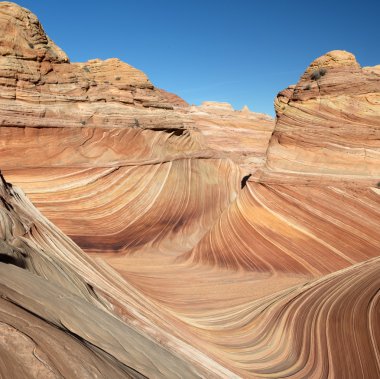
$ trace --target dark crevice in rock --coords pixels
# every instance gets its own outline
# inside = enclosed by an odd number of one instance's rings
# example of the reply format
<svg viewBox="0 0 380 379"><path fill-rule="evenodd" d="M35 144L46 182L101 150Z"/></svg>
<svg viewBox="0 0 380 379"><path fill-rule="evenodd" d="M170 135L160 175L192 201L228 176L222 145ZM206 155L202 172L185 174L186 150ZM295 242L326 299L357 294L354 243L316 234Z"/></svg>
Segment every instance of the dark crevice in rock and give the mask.
<svg viewBox="0 0 380 379"><path fill-rule="evenodd" d="M21 268L24 269L27 267L25 260L20 257L15 256L2 253L0 253L0 261L1 263L10 264Z"/></svg>
<svg viewBox="0 0 380 379"><path fill-rule="evenodd" d="M149 130L158 131L160 131L177 136L181 136L187 133L187 129L169 128L149 128Z"/></svg>
<svg viewBox="0 0 380 379"><path fill-rule="evenodd" d="M241 189L243 189L245 187L248 180L251 176L251 174L247 174L249 175L244 176L241 181Z"/></svg>
<svg viewBox="0 0 380 379"><path fill-rule="evenodd" d="M2 196L0 196L0 199L4 206L8 211L12 211L14 209L12 205L6 201L4 197Z"/></svg>

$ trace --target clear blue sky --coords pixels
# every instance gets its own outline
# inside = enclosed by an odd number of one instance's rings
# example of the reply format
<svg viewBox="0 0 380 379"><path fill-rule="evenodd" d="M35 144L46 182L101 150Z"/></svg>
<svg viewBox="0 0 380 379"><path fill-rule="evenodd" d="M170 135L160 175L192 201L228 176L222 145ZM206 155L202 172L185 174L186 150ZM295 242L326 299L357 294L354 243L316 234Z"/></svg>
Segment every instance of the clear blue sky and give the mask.
<svg viewBox="0 0 380 379"><path fill-rule="evenodd" d="M253 111L274 114L273 101L278 91L295 82L313 59L331 50L342 49L354 53L362 66L380 64L380 0L340 1L260 0L143 0L118 0L98 1L78 0L50 1L20 0L15 2L33 11L39 18L48 34L68 55L73 62L97 58L117 57L144 71L155 85L179 95L190 103L197 104L205 100L228 101L238 110L246 103Z"/></svg>

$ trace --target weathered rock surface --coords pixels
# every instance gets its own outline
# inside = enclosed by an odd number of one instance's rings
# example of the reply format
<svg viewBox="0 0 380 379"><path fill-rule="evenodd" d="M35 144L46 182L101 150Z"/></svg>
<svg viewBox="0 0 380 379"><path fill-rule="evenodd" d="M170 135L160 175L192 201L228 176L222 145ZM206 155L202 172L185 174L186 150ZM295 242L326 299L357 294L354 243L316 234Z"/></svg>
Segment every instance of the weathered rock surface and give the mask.
<svg viewBox="0 0 380 379"><path fill-rule="evenodd" d="M185 254L183 258L195 263L211 264L231 269L241 269L262 272L271 272L274 276L279 272L298 273L315 277L327 274L373 257L380 256L380 230L376 226L380 221L379 190L371 188L345 188L329 186L324 187L311 185L275 184L258 183L252 180L248 182L240 195L222 215L218 221L196 246L192 251Z"/></svg>
<svg viewBox="0 0 380 379"><path fill-rule="evenodd" d="M12 186L1 176L0 191L1 250L0 257L0 349L1 353L0 376L6 378L45 378L76 377L91 378L95 376L103 378L146 377L195 377L204 375L210 370L201 367L197 368L181 356L180 349L186 350L186 346L160 332L160 327L147 324L142 314L135 307L133 318L140 326L138 332L129 319L129 323L114 317L112 303L124 303L127 295L117 295L117 279L99 269L75 244L39 213L20 190ZM124 306L124 312L128 313L128 306ZM192 354L198 354L192 349Z"/></svg>
<svg viewBox="0 0 380 379"><path fill-rule="evenodd" d="M33 203L19 189L4 182L0 185L1 249L0 258L0 376L21 378L60 377L188 377L227 378L242 377L373 378L380 376L379 283L380 232L379 171L379 68L361 68L351 53L333 51L313 62L297 84L280 93L276 100L276 127L270 117L247 110L235 111L229 104L210 102L191 107L175 95L156 88L142 72L116 59L72 64L64 53L46 36L35 15L13 3L0 2L0 167L8 180L22 188Z"/></svg>
<svg viewBox="0 0 380 379"><path fill-rule="evenodd" d="M226 103L209 102L205 102L200 106L191 108L190 113L191 117L196 123L202 136L204 143L211 148L228 157L240 165L246 174L251 174L264 165L265 161L267 147L273 130L273 119L268 115L250 112L247 106L240 111L235 111L230 104Z"/></svg>
<svg viewBox="0 0 380 379"><path fill-rule="evenodd" d="M94 60L84 63L70 63L66 55L49 40L35 16L12 3L2 3L0 10L3 19L2 24L1 44L6 46L17 43L17 50L8 49L0 58L0 106L0 154L1 168L13 182L20 184L45 215L76 241L95 251L126 251L154 243L154 247L167 246L172 250L186 251L197 242L226 206L235 198L244 172L252 171L262 164L266 145L274 125L270 117L249 112L234 112L232 108L205 112L202 107L189 107L175 95L156 89L142 72L116 59ZM79 190L83 201L78 204ZM94 235L103 243L93 241ZM77 220L85 220L79 227ZM226 158L241 165L237 166Z"/></svg>
<svg viewBox="0 0 380 379"><path fill-rule="evenodd" d="M195 263L207 263L223 267L276 273L281 272L301 273L313 276L323 275L379 255L380 251L380 237L378 228L380 207L379 203L380 163L380 101L380 76L377 68L361 68L352 54L342 51L332 51L314 61L305 72L297 85L280 92L275 103L277 115L276 125L268 147L265 165L259 168L250 179L241 194L193 250L185 254L183 258Z"/></svg>
<svg viewBox="0 0 380 379"><path fill-rule="evenodd" d="M295 173L324 180L329 176L345 181L365 181L373 186L380 177L380 66L361 68L352 54L342 51L333 51L314 61L303 74L296 86L292 86L281 92L277 97L275 104L278 119L268 152L266 166L275 173Z"/></svg>

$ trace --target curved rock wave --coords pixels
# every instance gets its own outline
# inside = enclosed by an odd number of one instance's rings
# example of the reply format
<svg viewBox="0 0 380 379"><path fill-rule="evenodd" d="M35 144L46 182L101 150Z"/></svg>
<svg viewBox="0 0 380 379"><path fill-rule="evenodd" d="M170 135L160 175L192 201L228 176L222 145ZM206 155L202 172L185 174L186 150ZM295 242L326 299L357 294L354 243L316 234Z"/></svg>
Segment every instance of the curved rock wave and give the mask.
<svg viewBox="0 0 380 379"><path fill-rule="evenodd" d="M375 258L324 277L320 280L303 285L290 288L262 299L223 309L207 314L186 317L186 321L196 328L198 335L207 340L227 364L232 364L242 377L313 378L345 377L350 378L375 378L380 374L379 325L380 306L379 299L379 259Z"/></svg>
<svg viewBox="0 0 380 379"><path fill-rule="evenodd" d="M91 377L95 374L100 377L130 377L134 378L151 377L189 377L217 376L228 377L228 371L193 348L189 347L177 338L168 336L162 327L147 320L145 314L152 310L148 300L141 306L136 305L129 311L130 303L136 302L123 285L118 284L117 274L100 268L74 243L39 213L21 191L7 183L1 175L0 193L1 198L0 211L2 251L0 255L0 328L2 332L0 340L0 350L4 353L0 373L4 377L24 377L36 378L42 375L51 378L78 376ZM123 312L115 312L113 304L123 304ZM197 361L192 362L191 356L197 356ZM70 358L70 366L65 362Z"/></svg>
<svg viewBox="0 0 380 379"><path fill-rule="evenodd" d="M281 92L276 99L276 126L270 117L244 109L236 112L229 104L206 102L200 106L190 106L176 96L155 88L144 73L116 59L73 63L46 35L36 16L13 3L1 2L0 13L0 165L8 180L21 187L30 199L3 179L0 184L0 376L33 377L158 377L257 378L261 377L328 378L376 378L380 376L379 325L380 188L379 157L380 67L361 68L352 54L334 50L311 63L297 84Z"/></svg>
<svg viewBox="0 0 380 379"><path fill-rule="evenodd" d="M274 273L279 272L298 273L317 277L338 270L379 255L380 251L380 233L376 226L380 221L379 197L377 190L368 188L356 189L329 187L297 187L289 185L270 185L249 181L247 186L236 200L222 215L219 220L190 253L185 254L180 258L193 263L215 265L235 270L240 269Z"/></svg>

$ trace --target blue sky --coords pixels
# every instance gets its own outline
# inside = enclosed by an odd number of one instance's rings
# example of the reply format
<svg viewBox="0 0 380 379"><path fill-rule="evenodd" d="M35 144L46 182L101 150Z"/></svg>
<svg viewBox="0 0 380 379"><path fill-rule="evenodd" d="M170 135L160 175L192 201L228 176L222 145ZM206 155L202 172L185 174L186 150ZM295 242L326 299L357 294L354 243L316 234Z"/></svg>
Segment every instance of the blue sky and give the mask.
<svg viewBox="0 0 380 379"><path fill-rule="evenodd" d="M297 0L288 1L242 0L164 0L52 1L18 0L18 4L31 10L38 16L48 34L68 55L73 62L97 58L117 57L145 72L156 86L178 94L190 103L198 104L205 100L228 101L238 110L246 103L252 111L274 114L273 101L277 93L290 84L294 84L311 61L330 50L341 49L354 53L362 66L380 64L380 0L342 1L324 1L312 2Z"/></svg>

